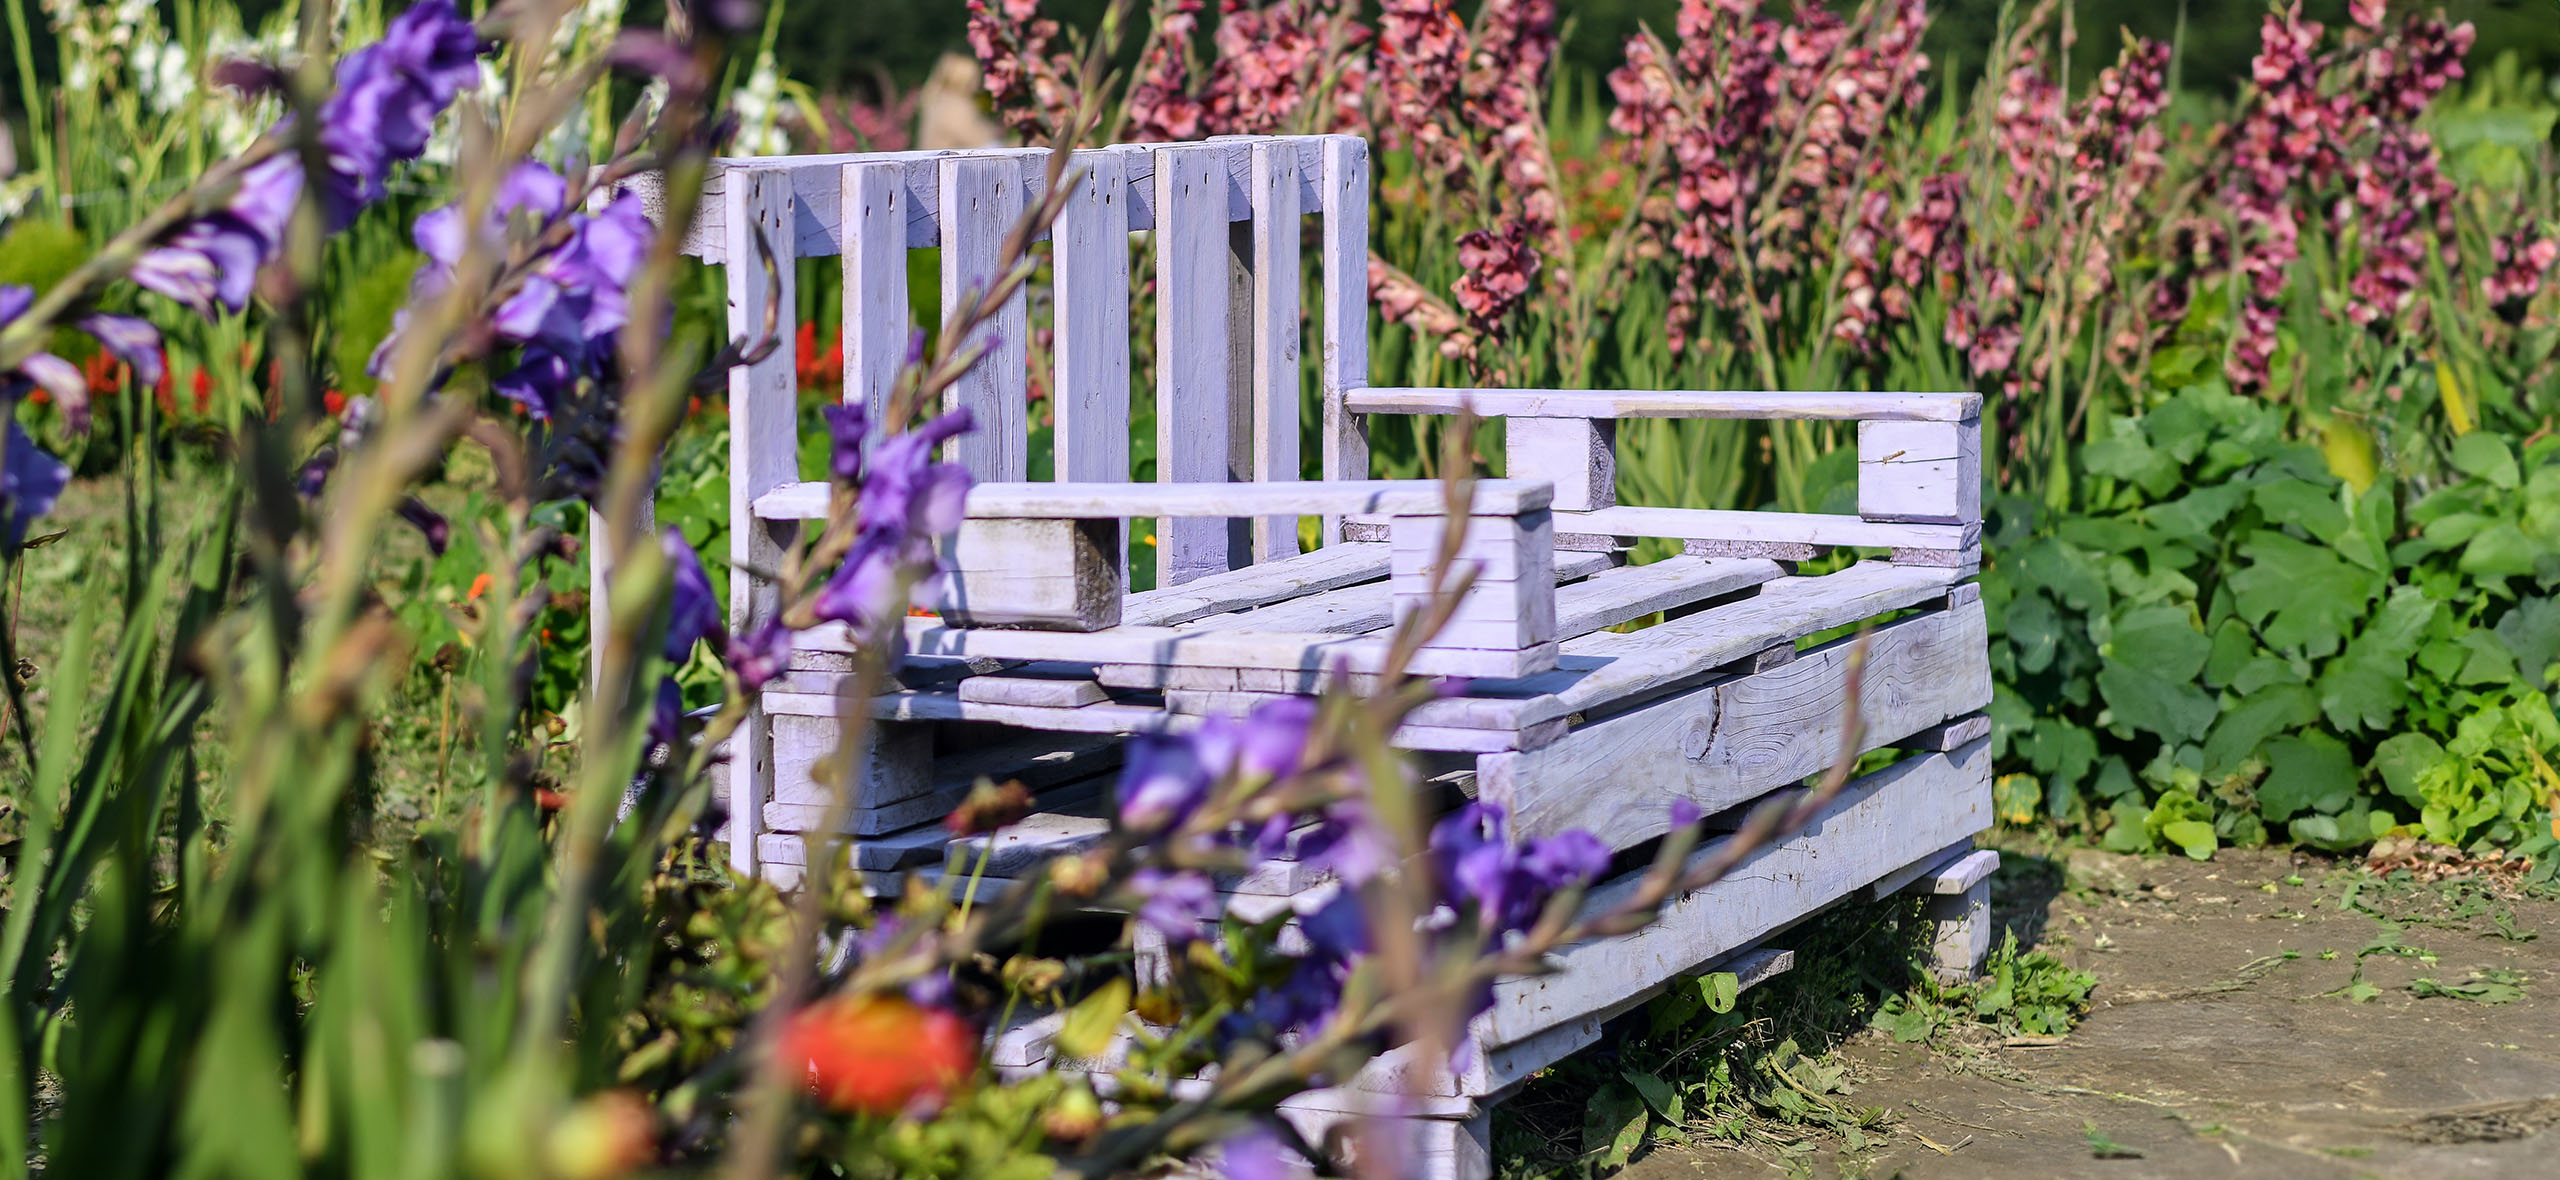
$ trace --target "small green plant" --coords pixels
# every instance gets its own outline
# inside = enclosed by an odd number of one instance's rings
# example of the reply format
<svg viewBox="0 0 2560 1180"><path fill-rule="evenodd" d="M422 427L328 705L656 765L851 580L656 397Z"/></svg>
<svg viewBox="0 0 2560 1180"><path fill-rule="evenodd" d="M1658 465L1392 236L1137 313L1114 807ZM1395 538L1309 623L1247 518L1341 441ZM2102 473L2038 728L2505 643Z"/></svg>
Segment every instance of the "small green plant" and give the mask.
<svg viewBox="0 0 2560 1180"><path fill-rule="evenodd" d="M2097 1159L2142 1159L2142 1153L2114 1140L2092 1120L2084 1120L2084 1138L2093 1157Z"/></svg>
<svg viewBox="0 0 2560 1180"><path fill-rule="evenodd" d="M1982 1024L2002 1036L2057 1036L2066 1034L2088 1009L2097 978L2093 973L2071 968L2040 947L2021 951L2012 930L1986 960L1982 976L1978 980L1944 985L1926 981L1906 992L1887 998L1874 1016L1874 1024L1905 1044L1936 1040L1959 1027Z"/></svg>

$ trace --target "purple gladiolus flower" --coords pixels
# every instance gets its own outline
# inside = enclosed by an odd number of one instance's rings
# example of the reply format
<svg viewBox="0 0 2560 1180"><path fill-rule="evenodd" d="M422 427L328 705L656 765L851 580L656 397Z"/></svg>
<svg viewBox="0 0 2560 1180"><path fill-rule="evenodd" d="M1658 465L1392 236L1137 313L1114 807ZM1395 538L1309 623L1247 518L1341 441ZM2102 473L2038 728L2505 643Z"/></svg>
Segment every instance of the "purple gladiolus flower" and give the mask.
<svg viewBox="0 0 2560 1180"><path fill-rule="evenodd" d="M1175 947L1200 940L1204 923L1216 920L1222 909L1215 887L1206 875L1198 872L1142 869L1131 876L1128 888L1142 900L1136 915L1141 924L1157 932Z"/></svg>
<svg viewBox="0 0 2560 1180"><path fill-rule="evenodd" d="M920 427L882 441L861 471L862 479L856 514L856 537L840 567L821 588L812 605L815 616L867 630L902 612L897 592L902 571L922 571L914 597L929 596L936 571L933 538L959 527L971 481L964 467L932 460L933 451L940 443L972 428L971 414L965 408L942 415ZM861 437L844 415L830 415L830 426L840 451L851 434L851 445L858 449ZM841 454L831 458L831 473L848 467Z"/></svg>
<svg viewBox="0 0 2560 1180"><path fill-rule="evenodd" d="M747 634L729 638L725 660L745 691L754 692L777 678L786 670L793 647L792 633L777 620L769 620Z"/></svg>
<svg viewBox="0 0 2560 1180"><path fill-rule="evenodd" d="M156 385L165 373L160 333L156 327L139 318L105 313L92 313L75 322L77 327L91 335L115 357L132 368L136 382L144 386Z"/></svg>
<svg viewBox="0 0 2560 1180"><path fill-rule="evenodd" d="M830 434L830 479L838 485L856 487L860 485L864 468L863 448L868 431L867 413L861 403L837 403L821 406L821 413Z"/></svg>
<svg viewBox="0 0 2560 1180"><path fill-rule="evenodd" d="M321 185L323 209L333 230L350 224L359 209L382 196L390 166L422 154L435 118L462 92L478 85L480 38L449 0L423 0L393 20L381 41L348 54L337 66L337 90L321 105L318 137L330 165ZM257 271L278 252L305 179L298 156L282 152L248 168L224 209L172 227L135 263L130 275L138 284L209 316L218 307L236 312L246 305Z"/></svg>
<svg viewBox="0 0 2560 1180"><path fill-rule="evenodd" d="M5 440L0 440L0 510L5 510L5 518L0 518L0 541L13 550L22 544L28 524L51 511L70 476L69 466L36 446L13 417L6 423Z"/></svg>
<svg viewBox="0 0 2560 1180"><path fill-rule="evenodd" d="M1291 1180L1311 1174L1272 1130L1258 1126L1226 1140L1220 1145L1219 1173L1231 1180Z"/></svg>
<svg viewBox="0 0 2560 1180"><path fill-rule="evenodd" d="M1192 736L1204 762L1218 778L1231 776L1256 783L1282 779L1297 772L1317 709L1313 698L1289 697L1259 705L1243 718L1221 716L1208 719Z"/></svg>
<svg viewBox="0 0 2560 1180"><path fill-rule="evenodd" d="M1445 900L1463 914L1474 908L1487 932L1508 933L1528 929L1555 892L1585 885L1607 870L1611 854L1606 845L1588 832L1576 830L1518 845L1508 841L1506 814L1498 805L1473 802L1435 825L1428 841L1433 870Z"/></svg>
<svg viewBox="0 0 2560 1180"><path fill-rule="evenodd" d="M78 367L56 355L38 352L23 360L15 371L0 375L0 398L12 403L30 384L44 389L85 425L87 387ZM0 284L0 328L4 328L26 313L34 302L35 292L28 286Z"/></svg>
<svg viewBox="0 0 2560 1180"><path fill-rule="evenodd" d="M1201 760L1198 749L1185 737L1161 734L1137 734L1128 741L1118 793L1122 825L1140 832L1159 831L1179 824L1205 800L1216 776Z"/></svg>
<svg viewBox="0 0 2560 1180"><path fill-rule="evenodd" d="M480 39L469 21L461 17L450 0L423 0L393 20L380 41L343 57L336 70L337 91L321 106L319 138L330 162L329 202L332 226L343 227L359 207L380 197L391 163L423 154L436 116L463 90L477 86Z"/></svg>
<svg viewBox="0 0 2560 1180"><path fill-rule="evenodd" d="M679 530L671 526L661 532L661 547L671 566L672 586L670 617L662 651L669 664L680 664L698 641L722 633L718 605L699 557Z"/></svg>

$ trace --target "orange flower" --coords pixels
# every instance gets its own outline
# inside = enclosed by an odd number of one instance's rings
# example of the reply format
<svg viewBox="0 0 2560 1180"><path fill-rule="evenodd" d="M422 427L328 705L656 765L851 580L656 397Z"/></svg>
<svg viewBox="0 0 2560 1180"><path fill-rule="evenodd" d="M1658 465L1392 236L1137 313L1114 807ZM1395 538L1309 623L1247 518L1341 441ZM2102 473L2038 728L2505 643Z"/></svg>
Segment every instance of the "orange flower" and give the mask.
<svg viewBox="0 0 2560 1180"><path fill-rule="evenodd" d="M486 572L479 573L470 586L465 601L475 601L489 589L492 581L491 575Z"/></svg>
<svg viewBox="0 0 2560 1180"><path fill-rule="evenodd" d="M776 1045L781 1064L804 1073L813 1094L828 1107L850 1113L890 1115L906 1111L920 1102L938 1103L976 1070L979 1045L977 1034L961 1017L946 1010L922 1007L898 996L852 995L824 999L793 1015Z"/></svg>

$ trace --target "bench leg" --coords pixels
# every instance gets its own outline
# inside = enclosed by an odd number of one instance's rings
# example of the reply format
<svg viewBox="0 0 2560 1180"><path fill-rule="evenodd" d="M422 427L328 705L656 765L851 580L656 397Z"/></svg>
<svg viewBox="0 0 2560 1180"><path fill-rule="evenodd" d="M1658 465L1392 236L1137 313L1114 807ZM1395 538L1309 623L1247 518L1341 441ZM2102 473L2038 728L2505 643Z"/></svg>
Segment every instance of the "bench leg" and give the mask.
<svg viewBox="0 0 2560 1180"><path fill-rule="evenodd" d="M1975 882L1957 894L1930 896L1927 913L1934 927L1931 967L1941 981L1950 983L1970 980L1980 973L1989 949L1991 920L1988 879Z"/></svg>
<svg viewBox="0 0 2560 1180"><path fill-rule="evenodd" d="M1930 966L1941 982L1955 983L1977 977L1991 947L1990 877L1998 866L1998 852L1991 850L1963 851L1911 879L1902 891L1927 897L1926 917L1933 927Z"/></svg>

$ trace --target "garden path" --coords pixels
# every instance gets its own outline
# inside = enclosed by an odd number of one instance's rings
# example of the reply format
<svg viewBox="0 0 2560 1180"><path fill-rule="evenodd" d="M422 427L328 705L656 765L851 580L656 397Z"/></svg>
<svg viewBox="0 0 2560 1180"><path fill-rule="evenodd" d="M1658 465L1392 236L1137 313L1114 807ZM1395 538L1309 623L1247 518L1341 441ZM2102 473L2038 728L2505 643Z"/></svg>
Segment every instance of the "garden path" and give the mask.
<svg viewBox="0 0 2560 1180"><path fill-rule="evenodd" d="M2223 850L2212 863L2119 857L2083 849L2046 860L2012 850L1998 917L2100 978L2092 1014L2059 1045L1990 1044L1935 1051L1866 1033L1841 1048L1858 1081L1849 1102L1893 1109L1899 1120L1878 1147L1853 1155L1832 1144L1815 1159L1817 1174L1928 1177L2538 1177L2554 1175L2560 1155L2560 900L2500 897L2471 884L2378 878L2284 852ZM1626 1169L1626 1180L1779 1175L1778 1165L1730 1149L1661 1147Z"/></svg>

